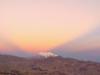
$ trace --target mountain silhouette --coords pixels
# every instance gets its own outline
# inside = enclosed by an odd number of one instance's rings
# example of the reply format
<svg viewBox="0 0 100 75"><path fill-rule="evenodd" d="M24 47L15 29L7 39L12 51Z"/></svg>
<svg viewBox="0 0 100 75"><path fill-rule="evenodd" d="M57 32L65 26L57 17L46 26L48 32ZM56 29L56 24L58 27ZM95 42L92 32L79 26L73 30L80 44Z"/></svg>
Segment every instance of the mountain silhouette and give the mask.
<svg viewBox="0 0 100 75"><path fill-rule="evenodd" d="M86 34L85 35L78 38L68 43L65 43L59 46L52 49L52 53L53 52L65 57L71 57L87 60L91 60L100 61L100 26L99 26L95 28L90 32Z"/></svg>
<svg viewBox="0 0 100 75"><path fill-rule="evenodd" d="M0 37L0 43L4 48L3 50L1 47L0 52L0 54L4 54L17 56L24 57L31 57L33 55L30 53L24 51L26 50L23 50L18 46L12 42L10 40L3 37Z"/></svg>

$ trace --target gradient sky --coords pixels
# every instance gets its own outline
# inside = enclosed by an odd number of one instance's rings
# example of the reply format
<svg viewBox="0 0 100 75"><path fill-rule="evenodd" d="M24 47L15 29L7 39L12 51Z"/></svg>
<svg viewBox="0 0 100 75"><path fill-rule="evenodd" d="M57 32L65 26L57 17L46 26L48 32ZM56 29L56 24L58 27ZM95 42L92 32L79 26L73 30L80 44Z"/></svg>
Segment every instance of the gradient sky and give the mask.
<svg viewBox="0 0 100 75"><path fill-rule="evenodd" d="M99 26L100 26L100 0L0 0L0 47L3 51L4 48L6 51L10 49L10 51L12 46L8 44L13 44L26 51L33 52L47 51L48 50L63 43L72 41L73 40L90 32L95 28ZM93 36L98 37L94 32Z"/></svg>

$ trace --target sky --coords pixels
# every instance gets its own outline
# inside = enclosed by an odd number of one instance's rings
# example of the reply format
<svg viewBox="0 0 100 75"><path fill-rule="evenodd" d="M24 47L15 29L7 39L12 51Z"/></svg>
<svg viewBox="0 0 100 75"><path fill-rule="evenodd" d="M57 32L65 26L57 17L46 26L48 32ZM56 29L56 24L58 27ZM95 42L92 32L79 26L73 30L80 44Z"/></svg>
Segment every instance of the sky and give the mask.
<svg viewBox="0 0 100 75"><path fill-rule="evenodd" d="M100 30L97 28L100 27L100 0L0 0L0 50L3 51L8 52L16 50L22 50L26 52L34 52L49 51L50 49L62 44L66 42L67 43L71 41L89 33L90 31L93 34L91 35L99 39L100 40L97 35L100 34L100 33L97 34L96 32L92 32L93 30L95 29L100 32ZM94 42L98 43L93 39L95 38L89 38L93 40L93 42ZM89 40L88 36L84 38ZM85 45L85 42L81 42L84 43ZM98 42L99 45L100 43L100 42ZM93 44L96 45L98 44Z"/></svg>

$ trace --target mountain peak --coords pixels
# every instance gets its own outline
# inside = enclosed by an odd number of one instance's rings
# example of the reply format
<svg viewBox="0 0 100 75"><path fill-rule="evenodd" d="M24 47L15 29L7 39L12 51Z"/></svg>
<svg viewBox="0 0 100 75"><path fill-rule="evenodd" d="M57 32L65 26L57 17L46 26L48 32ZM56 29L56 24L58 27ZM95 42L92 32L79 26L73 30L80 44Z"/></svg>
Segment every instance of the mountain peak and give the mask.
<svg viewBox="0 0 100 75"><path fill-rule="evenodd" d="M39 55L45 57L45 58L52 57L58 57L58 55L54 53L50 52L40 52Z"/></svg>

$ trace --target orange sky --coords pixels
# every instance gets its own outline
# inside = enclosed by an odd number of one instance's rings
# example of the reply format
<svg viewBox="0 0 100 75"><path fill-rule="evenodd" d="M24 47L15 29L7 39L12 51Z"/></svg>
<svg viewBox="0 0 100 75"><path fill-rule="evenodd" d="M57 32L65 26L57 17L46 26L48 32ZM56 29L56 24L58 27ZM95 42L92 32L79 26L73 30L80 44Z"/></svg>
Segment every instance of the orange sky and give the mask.
<svg viewBox="0 0 100 75"><path fill-rule="evenodd" d="M12 43L16 45L25 50L32 51L40 51L49 50L49 49L61 44L65 42L68 42L76 38L85 34L90 31L95 27L96 27L96 24L100 22L100 11L98 7L100 7L99 3L98 5L99 0L93 1L95 2L89 1L88 4L84 2L81 0L70 0L72 1L64 0L43 0L44 1L38 0L39 1L35 0L31 1L32 0L9 0L11 1L6 0L0 2L0 37L5 40L9 40ZM1 44L2 45L2 41ZM2 47L4 46L0 46Z"/></svg>

